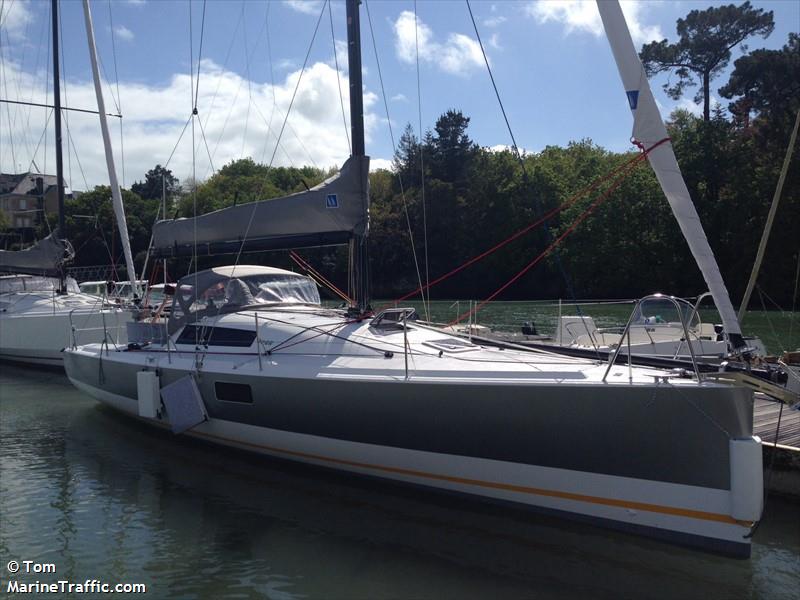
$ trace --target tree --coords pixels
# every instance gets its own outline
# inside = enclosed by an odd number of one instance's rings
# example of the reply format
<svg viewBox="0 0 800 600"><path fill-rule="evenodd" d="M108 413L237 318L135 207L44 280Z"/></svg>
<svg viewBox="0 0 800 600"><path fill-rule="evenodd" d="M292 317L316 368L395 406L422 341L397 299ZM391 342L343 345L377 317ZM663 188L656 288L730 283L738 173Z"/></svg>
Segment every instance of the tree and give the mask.
<svg viewBox="0 0 800 600"><path fill-rule="evenodd" d="M462 177L463 173L476 149L476 145L471 141L466 132L471 118L464 116L462 112L457 110L449 110L440 116L435 125L436 137L432 139L432 144L434 153L432 158L435 166L434 176L445 181L455 182Z"/></svg>
<svg viewBox="0 0 800 600"><path fill-rule="evenodd" d="M664 89L671 98L679 100L686 88L696 86L699 79L701 87L695 97L695 102L703 101L703 117L705 122L710 121L710 83L730 62L731 50L751 36L759 35L765 38L771 34L774 28L773 13L753 8L748 0L740 6L730 5L691 11L684 19L677 19L678 42L670 45L666 39L644 45L639 55L648 76L663 72L674 71L678 78L677 82L664 84Z"/></svg>
<svg viewBox="0 0 800 600"><path fill-rule="evenodd" d="M164 168L157 164L156 167L150 170L146 173L144 182L135 182L131 187L131 191L137 194L144 199L162 199L162 192L165 186L167 199L180 191L179 180L173 176L172 171Z"/></svg>
<svg viewBox="0 0 800 600"><path fill-rule="evenodd" d="M730 111L744 124L749 124L750 113L754 111L763 123L779 134L790 129L796 113L800 106L800 35L790 32L787 44L780 50L759 49L736 60L728 83L718 91L723 97L734 100L729 106Z"/></svg>

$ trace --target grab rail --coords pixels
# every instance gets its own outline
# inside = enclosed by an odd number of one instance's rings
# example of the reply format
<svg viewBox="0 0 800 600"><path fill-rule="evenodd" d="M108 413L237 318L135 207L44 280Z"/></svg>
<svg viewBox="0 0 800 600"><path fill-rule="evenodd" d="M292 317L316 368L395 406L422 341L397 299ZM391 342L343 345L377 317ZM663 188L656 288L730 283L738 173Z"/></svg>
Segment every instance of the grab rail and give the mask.
<svg viewBox="0 0 800 600"><path fill-rule="evenodd" d="M615 363L622 349L622 341L627 337L627 348L629 376L629 382L632 382L632 363L630 330L639 305L644 302L651 299L668 300L674 305L679 316L687 345L690 353L693 369L697 378L698 382L702 381L701 375L689 334L687 324L682 317L681 308L676 298L672 296L665 296L661 294L652 294L637 301L624 329L618 344L601 381L606 382L607 377Z"/></svg>

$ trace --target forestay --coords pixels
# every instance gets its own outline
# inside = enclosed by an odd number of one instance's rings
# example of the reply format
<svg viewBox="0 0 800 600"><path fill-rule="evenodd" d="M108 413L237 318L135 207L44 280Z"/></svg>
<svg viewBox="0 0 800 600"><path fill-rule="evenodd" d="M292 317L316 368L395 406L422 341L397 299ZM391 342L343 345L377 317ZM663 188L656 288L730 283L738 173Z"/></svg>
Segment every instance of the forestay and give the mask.
<svg viewBox="0 0 800 600"><path fill-rule="evenodd" d="M633 139L647 150L652 148L647 157L666 196L683 234L700 269L722 319L725 331L733 348L744 346L739 322L717 264L682 176L670 141L658 144L669 137L652 94L646 74L637 54L620 6L617 2L598 0L597 5L627 96L634 119Z"/></svg>
<svg viewBox="0 0 800 600"><path fill-rule="evenodd" d="M197 254L219 254L249 251L343 244L355 236L365 236L368 229L368 186L369 156L352 156L345 162L339 173L307 191L283 197L234 206L195 217L161 221L155 223L153 231L153 253L158 257L193 255L196 247Z"/></svg>

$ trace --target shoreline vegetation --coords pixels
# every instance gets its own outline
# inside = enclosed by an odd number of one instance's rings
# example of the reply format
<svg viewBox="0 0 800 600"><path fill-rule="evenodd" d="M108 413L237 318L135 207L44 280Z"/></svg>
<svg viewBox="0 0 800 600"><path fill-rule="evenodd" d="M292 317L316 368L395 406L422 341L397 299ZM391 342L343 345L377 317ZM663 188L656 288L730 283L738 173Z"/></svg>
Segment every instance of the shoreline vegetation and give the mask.
<svg viewBox="0 0 800 600"><path fill-rule="evenodd" d="M399 142L391 170L380 169L370 173L370 255L373 298L397 298L448 272L534 222L634 157L640 151L612 152L586 139L525 154L480 147L468 135L469 117L454 108L441 115L433 128L420 135L408 124ZM742 299L800 102L800 36L793 32L782 49L743 52L719 94L731 101L727 108L711 106L704 117L676 109L667 119L669 133L685 180L735 305ZM656 290L676 296L696 296L707 289L649 165L640 164L543 260L501 294L497 300L564 298L637 298ZM230 162L204 182L180 181L159 164L123 193L135 263L141 269L161 202L163 180L167 195L167 218L193 216L221 208L305 190L331 175L336 169L268 167L247 158ZM607 181L547 221L548 231L538 226L491 255L431 289L430 298L485 298L501 287L575 223L609 186ZM779 308L790 310L796 304L800 241L800 152L793 153L775 223L750 309ZM73 267L121 263L108 186L99 186L66 202L67 234L77 253ZM643 62L650 74L672 69L682 83L666 91L677 99L694 81L668 60L674 53L693 51L684 34L675 44L642 49ZM708 26L709 19L761 19L738 36L771 33L771 15L744 5L690 12L688 17ZM347 280L347 247L300 250L305 260L342 288ZM240 261L293 268L287 251L244 255ZM170 277L178 278L190 270L188 260L173 260L168 267ZM694 99L705 106L711 80L697 75L700 90ZM233 256L202 257L199 269L232 262ZM43 222L38 233L45 236L48 228ZM413 232L414 256L407 222ZM732 16L721 9L740 11Z"/></svg>

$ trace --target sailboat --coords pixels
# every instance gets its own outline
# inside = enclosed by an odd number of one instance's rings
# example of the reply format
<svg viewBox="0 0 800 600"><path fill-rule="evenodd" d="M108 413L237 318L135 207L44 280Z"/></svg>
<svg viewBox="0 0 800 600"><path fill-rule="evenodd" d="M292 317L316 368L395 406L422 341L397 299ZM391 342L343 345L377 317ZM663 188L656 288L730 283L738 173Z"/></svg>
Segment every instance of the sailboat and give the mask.
<svg viewBox="0 0 800 600"><path fill-rule="evenodd" d="M753 393L749 388L687 373L567 357L557 353L482 346L419 322L412 308L390 308L373 315L370 308L367 239L369 227L368 159L364 147L358 0L347 0L352 154L340 172L311 190L285 197L236 206L188 219L159 221L154 227L152 253L157 258L348 243L354 253L355 304L348 309L323 308L315 283L302 275L264 266L236 264L193 273L177 282L170 318L162 323L141 322L141 335L124 349L91 344L66 350L65 367L72 384L101 402L155 426L214 443L286 459L520 506L737 556L749 556L751 530L762 514L761 440L753 436ZM635 115L637 137L649 150L651 165L668 173L659 177L682 225L722 314L732 345L740 345L738 322L688 196L680 196L680 176L647 82L617 2L598 3L626 88Z"/></svg>
<svg viewBox="0 0 800 600"><path fill-rule="evenodd" d="M130 313L107 305L99 297L81 292L76 281L65 275L65 266L74 255L71 245L65 238L64 197L64 184L62 150L58 23L58 0L52 0L54 111L59 219L58 230L28 249L17 251L0 251L0 272L11 273L0 277L0 359L22 363L58 367L63 366L63 348L80 343L100 342L114 344L124 343L126 335L125 323L130 320ZM124 227L124 213L116 212L119 226ZM103 120L106 114L101 103L98 110ZM123 243L127 242L127 231L123 236ZM131 274L132 261L128 267Z"/></svg>

